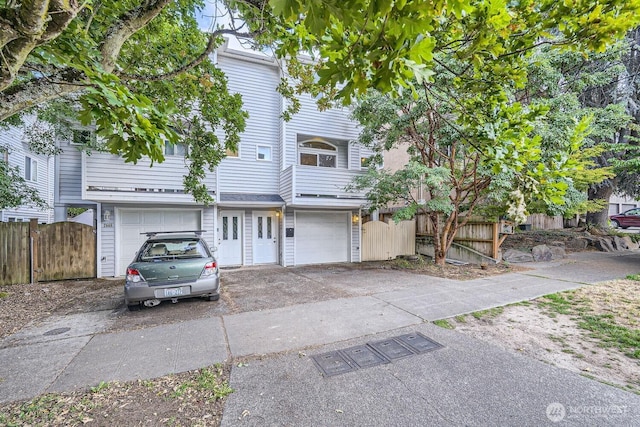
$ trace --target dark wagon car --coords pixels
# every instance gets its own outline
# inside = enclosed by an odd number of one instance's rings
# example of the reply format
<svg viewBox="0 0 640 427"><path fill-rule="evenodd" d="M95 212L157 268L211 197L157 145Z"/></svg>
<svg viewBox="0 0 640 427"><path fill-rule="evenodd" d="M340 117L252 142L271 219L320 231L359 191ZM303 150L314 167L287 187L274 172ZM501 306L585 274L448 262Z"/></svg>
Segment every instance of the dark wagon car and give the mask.
<svg viewBox="0 0 640 427"><path fill-rule="evenodd" d="M621 228L625 229L629 227L640 227L640 208L635 208L626 211L620 214L610 216L609 218L613 227L617 228Z"/></svg>
<svg viewBox="0 0 640 427"><path fill-rule="evenodd" d="M196 297L204 297L211 301L218 301L220 294L220 279L217 264L207 245L200 236L200 231L192 232L169 232L147 233L148 238L136 255L134 261L128 266L124 290L126 304L130 310L138 310L142 304L151 307L157 305L163 300L170 300L175 303L181 298Z"/></svg>

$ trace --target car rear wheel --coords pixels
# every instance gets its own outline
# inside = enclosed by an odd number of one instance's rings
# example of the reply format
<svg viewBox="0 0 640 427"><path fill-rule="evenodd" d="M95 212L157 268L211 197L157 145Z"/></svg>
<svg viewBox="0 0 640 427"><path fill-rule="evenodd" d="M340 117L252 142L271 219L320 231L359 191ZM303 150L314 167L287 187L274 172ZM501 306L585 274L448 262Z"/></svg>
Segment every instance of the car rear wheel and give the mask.
<svg viewBox="0 0 640 427"><path fill-rule="evenodd" d="M218 301L220 299L220 295L218 294L214 294L216 295L210 295L208 298L209 301Z"/></svg>
<svg viewBox="0 0 640 427"><path fill-rule="evenodd" d="M139 311L141 310L141 306L140 303L136 303L138 304L133 304L127 305L128 310L131 311Z"/></svg>

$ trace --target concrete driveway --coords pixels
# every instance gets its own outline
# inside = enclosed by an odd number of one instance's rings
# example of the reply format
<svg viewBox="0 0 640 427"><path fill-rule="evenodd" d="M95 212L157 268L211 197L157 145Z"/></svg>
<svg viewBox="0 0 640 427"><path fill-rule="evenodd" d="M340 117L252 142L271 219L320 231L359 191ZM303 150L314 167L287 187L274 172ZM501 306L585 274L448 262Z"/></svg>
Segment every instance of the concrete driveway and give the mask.
<svg viewBox="0 0 640 427"><path fill-rule="evenodd" d="M231 386L236 390L227 401L223 425L540 425L560 420L571 425L640 425L640 397L550 366L505 351L453 331L439 329L428 321L515 302L604 280L623 277L640 271L640 251L610 254L600 253L575 254L561 262L538 264L535 270L467 281L454 281L398 271L347 265L316 266L287 269L277 267L224 270L225 294L220 304L197 301L156 307L136 313L118 312L83 314L55 318L0 341L0 401L27 398L48 391L63 391L107 381L156 377L225 361L244 361L232 369ZM340 350L418 331L444 346L440 349L333 377L323 377L310 357L329 351ZM42 333L63 322L70 329L55 336ZM195 315L189 318L164 314L186 310ZM119 322L137 326L127 329L112 328ZM156 318L152 327L139 320L146 317Z"/></svg>

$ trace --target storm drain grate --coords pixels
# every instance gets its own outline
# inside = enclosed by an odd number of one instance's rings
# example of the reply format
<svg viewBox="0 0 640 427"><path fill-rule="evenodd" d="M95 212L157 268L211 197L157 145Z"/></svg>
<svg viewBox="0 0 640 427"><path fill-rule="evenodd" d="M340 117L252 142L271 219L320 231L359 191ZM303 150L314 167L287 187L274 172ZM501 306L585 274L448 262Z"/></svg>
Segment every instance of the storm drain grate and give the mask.
<svg viewBox="0 0 640 427"><path fill-rule="evenodd" d="M405 346L394 338L385 340L371 343L367 343L369 345L382 354L390 360L398 359L410 356L416 354L415 352Z"/></svg>
<svg viewBox="0 0 640 427"><path fill-rule="evenodd" d="M325 377L337 375L357 370L359 368L366 368L389 363L395 360L439 349L443 346L418 332L377 341L341 350L332 351L311 357Z"/></svg>
<svg viewBox="0 0 640 427"><path fill-rule="evenodd" d="M434 341L419 333L412 334L408 334L396 337L396 339L413 350L418 353L424 353L435 350L442 347L442 345Z"/></svg>
<svg viewBox="0 0 640 427"><path fill-rule="evenodd" d="M340 351L332 351L318 355L312 356L312 358L322 373L327 377L341 374L355 370L356 368L349 363Z"/></svg>
<svg viewBox="0 0 640 427"><path fill-rule="evenodd" d="M342 352L349 359L359 368L365 368L379 365L389 363L389 360L382 355L376 352L374 349L367 345L361 345L342 350Z"/></svg>

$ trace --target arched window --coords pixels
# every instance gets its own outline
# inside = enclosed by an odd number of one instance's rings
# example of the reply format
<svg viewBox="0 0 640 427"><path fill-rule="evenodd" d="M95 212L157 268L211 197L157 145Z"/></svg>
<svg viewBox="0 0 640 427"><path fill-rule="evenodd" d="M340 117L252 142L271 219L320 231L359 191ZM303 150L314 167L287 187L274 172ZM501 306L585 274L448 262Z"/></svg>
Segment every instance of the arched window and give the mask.
<svg viewBox="0 0 640 427"><path fill-rule="evenodd" d="M299 158L300 165L326 167L336 168L337 162L337 148L335 145L319 139L304 140L298 144Z"/></svg>

